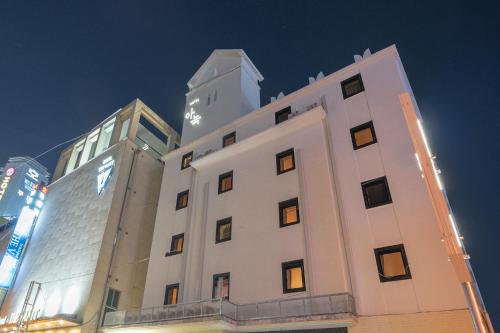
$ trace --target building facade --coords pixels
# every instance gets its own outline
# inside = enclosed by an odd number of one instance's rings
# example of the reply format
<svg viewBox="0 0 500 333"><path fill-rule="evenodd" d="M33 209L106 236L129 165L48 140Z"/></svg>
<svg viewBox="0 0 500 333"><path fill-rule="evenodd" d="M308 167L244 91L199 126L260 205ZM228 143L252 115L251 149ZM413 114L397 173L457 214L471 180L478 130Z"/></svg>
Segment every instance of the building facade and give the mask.
<svg viewBox="0 0 500 333"><path fill-rule="evenodd" d="M8 331L18 330L64 332L96 332L106 312L141 306L163 167L158 157L167 153L180 143L180 136L140 100L136 99L113 114L61 153L46 200L35 227L32 238L15 281L1 309L2 321L1 329Z"/></svg>
<svg viewBox="0 0 500 333"><path fill-rule="evenodd" d="M308 85L261 108L257 85L263 78L242 50L219 50L214 52L189 82L181 147L161 157L165 163L142 305L142 309L107 313L103 327L106 332L146 331L167 332L235 331L386 332L492 332L468 259L446 198L435 160L426 141L418 108L396 48L392 46L371 55L357 56L355 63L321 79L311 81ZM246 103L228 107L238 96L245 96ZM239 105L258 106L251 112Z"/></svg>

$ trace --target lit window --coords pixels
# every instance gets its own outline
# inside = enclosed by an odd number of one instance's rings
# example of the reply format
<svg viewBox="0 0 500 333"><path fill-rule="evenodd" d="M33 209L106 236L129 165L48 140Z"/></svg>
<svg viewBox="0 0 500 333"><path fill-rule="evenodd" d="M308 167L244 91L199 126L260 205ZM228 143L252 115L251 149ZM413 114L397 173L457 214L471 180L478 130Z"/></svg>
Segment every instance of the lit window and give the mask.
<svg viewBox="0 0 500 333"><path fill-rule="evenodd" d="M219 176L219 181L218 192L219 194L232 190L233 186L233 171L230 171Z"/></svg>
<svg viewBox="0 0 500 333"><path fill-rule="evenodd" d="M172 285L167 285L165 291L164 305L172 305L177 304L178 300L178 298L179 284L170 284Z"/></svg>
<svg viewBox="0 0 500 333"><path fill-rule="evenodd" d="M184 233L172 236L170 251L165 255L168 256L182 253L183 249L184 239Z"/></svg>
<svg viewBox="0 0 500 333"><path fill-rule="evenodd" d="M217 274L213 276L213 287L212 298L214 299L219 298L223 298L228 299L229 297L230 279L230 273L224 273L220 274Z"/></svg>
<svg viewBox="0 0 500 333"><path fill-rule="evenodd" d="M292 148L287 150L276 155L277 173L278 175L295 169L294 153L294 149Z"/></svg>
<svg viewBox="0 0 500 333"><path fill-rule="evenodd" d="M408 279L411 279L411 274L408 263L403 244L402 244L374 249L376 259L380 282L384 282Z"/></svg>
<svg viewBox="0 0 500 333"><path fill-rule="evenodd" d="M363 182L361 185L363 193L366 209L371 208L387 204L392 203L392 201L386 176Z"/></svg>
<svg viewBox="0 0 500 333"><path fill-rule="evenodd" d="M341 82L342 91L344 99L346 99L363 91L364 91L364 87L362 79L360 74L358 74Z"/></svg>
<svg viewBox="0 0 500 333"><path fill-rule="evenodd" d="M285 201L279 203L279 213L280 227L283 227L299 223L300 221L299 213L298 198L295 198Z"/></svg>
<svg viewBox="0 0 500 333"><path fill-rule="evenodd" d="M371 121L353 128L350 131L354 150L359 149L377 142L377 141L373 125Z"/></svg>
<svg viewBox="0 0 500 333"><path fill-rule="evenodd" d="M278 124L287 120L288 120L289 116L290 113L291 115L291 106L289 106L275 113L275 124Z"/></svg>
<svg viewBox="0 0 500 333"><path fill-rule="evenodd" d="M303 260L297 260L283 263L282 264L283 293L297 292L306 290L305 284L305 280Z"/></svg>
<svg viewBox="0 0 500 333"><path fill-rule="evenodd" d="M192 151L188 153L184 155L183 154L181 166L181 170L182 170L189 167L191 162L192 162L193 158L193 153Z"/></svg>
<svg viewBox="0 0 500 333"><path fill-rule="evenodd" d="M176 210L178 210L187 207L188 203L188 200L189 190L187 190L180 193L178 193L177 197L176 206Z"/></svg>
<svg viewBox="0 0 500 333"><path fill-rule="evenodd" d="M83 153L84 144L83 143L81 144L76 146L75 148L76 156L74 166L75 169L79 167L80 165L81 160Z"/></svg>
<svg viewBox="0 0 500 333"><path fill-rule="evenodd" d="M102 126L101 134L100 135L97 146L95 155L97 156L107 149L110 145L113 132L115 123L115 118L113 118Z"/></svg>
<svg viewBox="0 0 500 333"><path fill-rule="evenodd" d="M231 234L232 218L230 217L217 221L216 232L216 243L224 242L227 241L231 240Z"/></svg>
<svg viewBox="0 0 500 333"><path fill-rule="evenodd" d="M236 132L233 132L228 134L223 137L223 147L225 147L234 144L236 141Z"/></svg>

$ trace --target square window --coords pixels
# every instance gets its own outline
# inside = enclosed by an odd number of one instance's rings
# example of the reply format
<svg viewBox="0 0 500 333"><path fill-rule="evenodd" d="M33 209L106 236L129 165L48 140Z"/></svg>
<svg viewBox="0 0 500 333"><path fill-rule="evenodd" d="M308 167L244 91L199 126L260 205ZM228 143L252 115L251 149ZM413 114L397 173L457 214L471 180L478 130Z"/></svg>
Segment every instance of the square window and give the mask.
<svg viewBox="0 0 500 333"><path fill-rule="evenodd" d="M225 147L233 144L236 143L236 132L233 132L228 134L223 137L223 147Z"/></svg>
<svg viewBox="0 0 500 333"><path fill-rule="evenodd" d="M297 260L293 261L282 263L282 271L283 289L283 293L297 292L306 290L303 260Z"/></svg>
<svg viewBox="0 0 500 333"><path fill-rule="evenodd" d="M407 279L411 279L411 275L403 243L398 245L379 248L374 249L376 259L380 282L387 282Z"/></svg>
<svg viewBox="0 0 500 333"><path fill-rule="evenodd" d="M189 167L190 167L190 163L192 162L193 158L193 153L192 151L188 153L184 155L183 154L181 166L181 170L185 169Z"/></svg>
<svg viewBox="0 0 500 333"><path fill-rule="evenodd" d="M362 79L360 74L358 74L341 82L342 91L344 99L346 99L363 91L364 91L364 87Z"/></svg>
<svg viewBox="0 0 500 333"><path fill-rule="evenodd" d="M377 142L377 140L372 122L371 121L353 128L350 131L354 150L356 150L375 143Z"/></svg>
<svg viewBox="0 0 500 333"><path fill-rule="evenodd" d="M279 213L280 227L283 227L299 223L300 221L299 213L298 198L295 198L285 201L279 203Z"/></svg>
<svg viewBox="0 0 500 333"><path fill-rule="evenodd" d="M231 171L223 174L219 176L219 181L218 192L219 194L232 190L233 186L233 171Z"/></svg>
<svg viewBox="0 0 500 333"><path fill-rule="evenodd" d="M170 284L172 285L167 285L165 291L164 305L172 305L177 304L178 300L178 298L179 284Z"/></svg>
<svg viewBox="0 0 500 333"><path fill-rule="evenodd" d="M224 242L227 241L231 240L231 236L232 218L230 217L217 221L216 232L216 243Z"/></svg>
<svg viewBox="0 0 500 333"><path fill-rule="evenodd" d="M184 208L187 207L188 203L188 200L189 190L188 190L178 193L177 197L176 206L176 210L179 210Z"/></svg>
<svg viewBox="0 0 500 333"><path fill-rule="evenodd" d="M230 274L228 271L227 273L217 274L213 276L213 290L212 297L213 299L220 298L227 299L229 298L230 280Z"/></svg>
<svg viewBox="0 0 500 333"><path fill-rule="evenodd" d="M291 114L291 106L289 106L275 113L275 124L278 124L287 120L288 120L289 114Z"/></svg>
<svg viewBox="0 0 500 333"><path fill-rule="evenodd" d="M287 150L276 155L277 174L279 175L281 174L295 169L294 150L293 148Z"/></svg>
<svg viewBox="0 0 500 333"><path fill-rule="evenodd" d="M180 234L172 236L170 251L165 255L168 256L182 253L183 251L184 237L184 233L183 233L181 234Z"/></svg>
<svg viewBox="0 0 500 333"><path fill-rule="evenodd" d="M363 182L361 185L363 193L366 209L371 208L383 205L392 203L391 196L386 176Z"/></svg>

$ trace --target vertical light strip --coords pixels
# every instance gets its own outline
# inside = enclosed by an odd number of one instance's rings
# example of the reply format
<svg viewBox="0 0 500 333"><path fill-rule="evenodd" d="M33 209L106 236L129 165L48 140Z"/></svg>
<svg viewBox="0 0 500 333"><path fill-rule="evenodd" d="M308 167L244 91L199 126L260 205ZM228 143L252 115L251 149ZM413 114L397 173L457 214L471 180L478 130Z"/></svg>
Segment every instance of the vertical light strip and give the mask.
<svg viewBox="0 0 500 333"><path fill-rule="evenodd" d="M432 154L426 137L424 132L423 127L420 120L417 119L417 123L419 130L424 142L427 153L430 159L432 156Z"/></svg>
<svg viewBox="0 0 500 333"><path fill-rule="evenodd" d="M456 238L456 240L459 246L462 247L462 243L460 238L457 226L452 215L451 214L447 214L449 215L450 222L452 226L453 231Z"/></svg>
<svg viewBox="0 0 500 333"><path fill-rule="evenodd" d="M422 173L423 171L423 169L419 158L418 153L415 153L415 155L419 169Z"/></svg>
<svg viewBox="0 0 500 333"><path fill-rule="evenodd" d="M440 178L439 173L439 172L436 166L435 161L432 157L431 159L431 163L438 186L438 187L442 192L443 188L443 185Z"/></svg>

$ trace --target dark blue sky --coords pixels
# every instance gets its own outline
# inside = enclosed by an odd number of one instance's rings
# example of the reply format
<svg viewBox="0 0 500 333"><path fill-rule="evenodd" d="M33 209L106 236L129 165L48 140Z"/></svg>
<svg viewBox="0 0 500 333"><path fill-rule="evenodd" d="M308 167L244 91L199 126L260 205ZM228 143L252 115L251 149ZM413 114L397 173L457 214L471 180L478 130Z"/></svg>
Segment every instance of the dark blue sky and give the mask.
<svg viewBox="0 0 500 333"><path fill-rule="evenodd" d="M3 1L0 6L0 165L10 156L35 155L56 144L87 131L118 108L139 97L170 124L180 131L188 79L215 48L243 48L266 78L262 85L262 104L281 91L289 93L307 84L307 78L321 71L328 74L353 62L352 55L369 47L374 52L392 44L397 45L422 113L433 149L437 153L444 180L485 300L496 325L500 325L500 263L498 245L500 233L500 159L499 70L500 48L500 8L496 4L477 1L430 2L414 1L382 4L378 1L247 1L26 1ZM46 156L40 160L52 171L58 158L57 153Z"/></svg>

